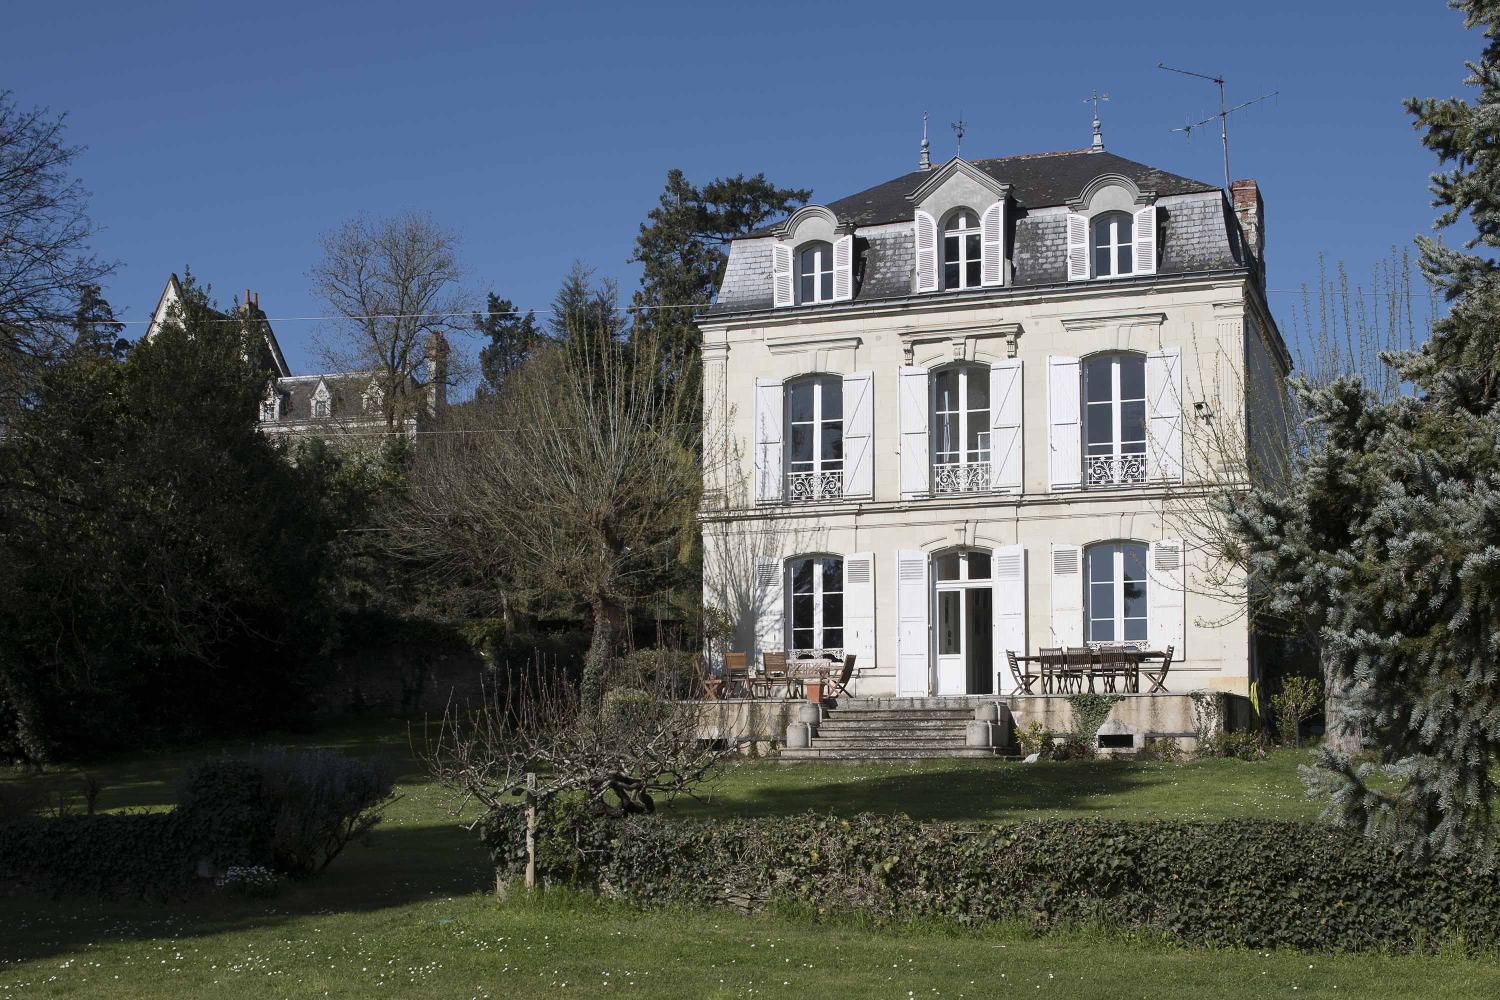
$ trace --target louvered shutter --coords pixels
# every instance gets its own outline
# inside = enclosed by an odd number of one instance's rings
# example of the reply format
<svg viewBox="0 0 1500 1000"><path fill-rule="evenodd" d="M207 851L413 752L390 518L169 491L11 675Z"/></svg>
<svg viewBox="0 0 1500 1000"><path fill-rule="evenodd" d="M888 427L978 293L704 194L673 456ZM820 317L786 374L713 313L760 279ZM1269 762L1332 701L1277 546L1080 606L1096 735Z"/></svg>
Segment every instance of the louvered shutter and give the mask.
<svg viewBox="0 0 1500 1000"><path fill-rule="evenodd" d="M929 400L928 369L921 367L902 367L899 378L899 395L901 442L901 490L904 499L918 498L928 494L930 486L928 414Z"/></svg>
<svg viewBox="0 0 1500 1000"><path fill-rule="evenodd" d="M1138 275L1153 275L1157 273L1158 246L1157 210L1154 204L1134 213L1133 234L1134 273Z"/></svg>
<svg viewBox="0 0 1500 1000"><path fill-rule="evenodd" d="M1050 549L1051 567L1051 628L1053 645L1078 647L1083 645L1083 588L1081 568L1081 548L1073 545L1053 544Z"/></svg>
<svg viewBox="0 0 1500 1000"><path fill-rule="evenodd" d="M1019 656L1027 653L1026 606L1026 555L1024 545L998 547L994 552L994 580L993 663L997 672L998 681L996 693L1014 693L1009 690L1013 685L1006 662L1006 651L1013 651Z"/></svg>
<svg viewBox="0 0 1500 1000"><path fill-rule="evenodd" d="M927 292L937 290L939 281L937 225L933 216L918 209L915 213L914 227L916 292Z"/></svg>
<svg viewBox="0 0 1500 1000"><path fill-rule="evenodd" d="M1087 280L1089 276L1089 225L1087 217L1076 213L1070 213L1067 218L1066 227L1068 281Z"/></svg>
<svg viewBox="0 0 1500 1000"><path fill-rule="evenodd" d="M774 307L790 306L795 304L793 266L793 251L791 246L778 241L772 244L772 282Z"/></svg>
<svg viewBox="0 0 1500 1000"><path fill-rule="evenodd" d="M874 557L870 551L846 555L844 561L844 653L856 655L856 668L868 669L875 664L875 630Z"/></svg>
<svg viewBox="0 0 1500 1000"><path fill-rule="evenodd" d="M851 299L853 292L853 235L844 235L833 242L833 301L845 301Z"/></svg>
<svg viewBox="0 0 1500 1000"><path fill-rule="evenodd" d="M1004 284L1005 239L1006 234L1005 217L1005 202L1002 200L991 205L983 213L981 219L981 285L986 286L999 286Z"/></svg>
<svg viewBox="0 0 1500 1000"><path fill-rule="evenodd" d="M782 650L786 647L783 563L779 558L757 556L755 562L754 590L756 613L756 653Z"/></svg>
<svg viewBox="0 0 1500 1000"><path fill-rule="evenodd" d="M1149 552L1148 623L1149 642L1153 648L1164 650L1168 646L1174 646L1174 660L1182 658L1185 642L1185 550L1181 539L1163 539L1151 544Z"/></svg>
<svg viewBox="0 0 1500 1000"><path fill-rule="evenodd" d="M1077 358L1054 356L1048 358L1049 466L1049 483L1052 489L1075 489L1081 486L1081 434L1080 363Z"/></svg>
<svg viewBox="0 0 1500 1000"><path fill-rule="evenodd" d="M873 493L873 404L872 395L873 377L871 372L858 372L844 376L842 389L844 477L843 482L843 495L847 497L870 497Z"/></svg>
<svg viewBox="0 0 1500 1000"><path fill-rule="evenodd" d="M897 593L898 641L897 686L899 696L925 696L930 693L928 608L927 555L920 550L905 550L897 552Z"/></svg>
<svg viewBox="0 0 1500 1000"><path fill-rule="evenodd" d="M780 380L757 380L756 393L755 485L755 499L761 503L777 502L782 498L783 475L783 387Z"/></svg>
<svg viewBox="0 0 1500 1000"><path fill-rule="evenodd" d="M1180 351L1176 347L1149 353L1146 360L1147 422L1147 452L1150 478L1178 482L1182 477L1182 401Z"/></svg>
<svg viewBox="0 0 1500 1000"><path fill-rule="evenodd" d="M990 368L990 416L991 488L1000 491L1021 491L1023 481L1023 449L1022 362L1018 359L996 362Z"/></svg>

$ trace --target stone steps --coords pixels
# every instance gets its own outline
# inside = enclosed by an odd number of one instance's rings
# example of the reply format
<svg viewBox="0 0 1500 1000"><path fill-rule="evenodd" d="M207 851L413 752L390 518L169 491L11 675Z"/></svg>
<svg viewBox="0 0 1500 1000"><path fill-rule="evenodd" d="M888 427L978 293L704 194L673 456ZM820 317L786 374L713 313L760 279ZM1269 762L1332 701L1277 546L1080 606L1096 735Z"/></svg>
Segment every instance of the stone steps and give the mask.
<svg viewBox="0 0 1500 1000"><path fill-rule="evenodd" d="M902 749L884 748L828 748L817 746L807 749L784 749L778 759L788 762L811 760L850 761L867 761L960 758L981 758L998 759L994 750L986 748L969 748L965 747L947 748Z"/></svg>
<svg viewBox="0 0 1500 1000"><path fill-rule="evenodd" d="M992 758L1009 752L1009 748L975 747L968 746L968 727L975 719L977 709L998 699L938 697L930 698L847 699L828 711L807 747L788 747L781 752L781 759L789 762L810 760L865 761L943 758Z"/></svg>

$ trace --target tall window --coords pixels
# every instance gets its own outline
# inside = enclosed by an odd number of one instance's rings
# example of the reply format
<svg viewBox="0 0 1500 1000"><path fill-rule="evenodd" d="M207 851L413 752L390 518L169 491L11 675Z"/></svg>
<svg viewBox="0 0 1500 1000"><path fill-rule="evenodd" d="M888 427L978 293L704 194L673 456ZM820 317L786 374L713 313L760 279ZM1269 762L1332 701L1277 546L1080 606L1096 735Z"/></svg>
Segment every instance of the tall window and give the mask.
<svg viewBox="0 0 1500 1000"><path fill-rule="evenodd" d="M989 490L990 434L989 370L986 366L968 364L941 369L933 376L933 440L934 490L939 493L975 492Z"/></svg>
<svg viewBox="0 0 1500 1000"><path fill-rule="evenodd" d="M1092 248L1094 277L1109 277L1130 275L1134 272L1133 249L1133 218L1128 212L1110 212L1097 217L1092 224Z"/></svg>
<svg viewBox="0 0 1500 1000"><path fill-rule="evenodd" d="M950 217L945 227L943 241L944 289L978 288L981 283L981 237L977 215L971 211L964 209L956 212Z"/></svg>
<svg viewBox="0 0 1500 1000"><path fill-rule="evenodd" d="M799 250L797 260L798 282L798 304L807 304L833 301L833 250L831 244L819 241L807 244Z"/></svg>
<svg viewBox="0 0 1500 1000"><path fill-rule="evenodd" d="M808 502L838 498L843 494L843 441L842 378L824 375L795 380L787 384L786 393L788 435L786 495L788 502Z"/></svg>
<svg viewBox="0 0 1500 1000"><path fill-rule="evenodd" d="M1084 359L1085 484L1100 486L1140 483L1146 479L1146 411L1145 358L1138 354L1103 354Z"/></svg>
<svg viewBox="0 0 1500 1000"><path fill-rule="evenodd" d="M1148 582L1146 572L1148 545L1136 542L1095 544L1087 549L1086 642L1145 642L1148 637Z"/></svg>
<svg viewBox="0 0 1500 1000"><path fill-rule="evenodd" d="M788 563L791 634L792 652L841 651L844 645L843 626L843 559L836 556L812 556L791 559Z"/></svg>

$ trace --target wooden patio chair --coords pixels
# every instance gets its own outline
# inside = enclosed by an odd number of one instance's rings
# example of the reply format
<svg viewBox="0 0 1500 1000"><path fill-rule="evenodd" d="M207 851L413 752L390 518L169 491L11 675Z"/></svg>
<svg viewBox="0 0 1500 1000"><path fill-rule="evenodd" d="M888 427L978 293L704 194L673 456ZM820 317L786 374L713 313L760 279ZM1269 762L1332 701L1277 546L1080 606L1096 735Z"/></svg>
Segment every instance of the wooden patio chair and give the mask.
<svg viewBox="0 0 1500 1000"><path fill-rule="evenodd" d="M1038 654L1041 669L1042 693L1052 693L1061 678L1064 659L1062 647L1039 647Z"/></svg>
<svg viewBox="0 0 1500 1000"><path fill-rule="evenodd" d="M1118 691L1122 680L1127 691L1130 690L1133 670L1132 658L1124 647L1111 645L1100 649L1098 653L1098 664L1094 671L1100 679L1103 691L1112 693Z"/></svg>
<svg viewBox="0 0 1500 1000"><path fill-rule="evenodd" d="M783 651L766 651L762 656L762 672L760 678L752 683L758 687L762 697L771 698L777 685L790 686L787 667L787 653Z"/></svg>
<svg viewBox="0 0 1500 1000"><path fill-rule="evenodd" d="M1038 678L1027 671L1022 670L1014 650L1007 650L1006 654L1010 672L1014 681L1016 691L1028 695L1032 693L1032 687Z"/></svg>
<svg viewBox="0 0 1500 1000"><path fill-rule="evenodd" d="M744 652L725 652L724 657L724 674L722 679L724 696L732 696L736 694L747 697L755 696L750 688L749 654Z"/></svg>
<svg viewBox="0 0 1500 1000"><path fill-rule="evenodd" d="M696 666L699 679L706 700L718 700L724 698L724 677L715 675L709 662L701 655L695 655L693 659Z"/></svg>
<svg viewBox="0 0 1500 1000"><path fill-rule="evenodd" d="M1076 687L1076 691L1081 693L1086 680L1090 692L1093 692L1094 680L1093 669L1096 661L1094 652L1084 647L1070 647L1065 652L1065 680L1070 687Z"/></svg>
<svg viewBox="0 0 1500 1000"><path fill-rule="evenodd" d="M1166 693L1165 683L1176 647L1169 645L1164 652L1159 671L1148 669L1144 671L1151 685L1148 693Z"/></svg>
<svg viewBox="0 0 1500 1000"><path fill-rule="evenodd" d="M846 693L847 685L851 679L856 658L855 654L848 654L844 657L842 666L838 675L830 678L828 688L825 693L827 697L837 698L842 696Z"/></svg>

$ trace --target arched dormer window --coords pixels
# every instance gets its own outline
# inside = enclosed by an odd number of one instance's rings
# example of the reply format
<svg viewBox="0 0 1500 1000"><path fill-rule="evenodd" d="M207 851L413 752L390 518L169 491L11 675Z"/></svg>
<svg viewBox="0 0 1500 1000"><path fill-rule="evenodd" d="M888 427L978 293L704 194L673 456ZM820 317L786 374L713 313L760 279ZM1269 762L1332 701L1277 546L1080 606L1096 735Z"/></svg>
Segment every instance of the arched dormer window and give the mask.
<svg viewBox="0 0 1500 1000"><path fill-rule="evenodd" d="M812 241L799 248L796 259L797 301L799 305L834 301L834 265L832 244L824 241Z"/></svg>
<svg viewBox="0 0 1500 1000"><path fill-rule="evenodd" d="M1084 438L1085 486L1123 485L1145 482L1147 475L1147 420L1146 359L1144 355L1132 353L1106 353L1091 356L1083 360Z"/></svg>
<svg viewBox="0 0 1500 1000"><path fill-rule="evenodd" d="M972 210L961 208L952 213L944 223L942 246L943 272L943 289L948 290L975 288L981 287L982 238L978 217Z"/></svg>
<svg viewBox="0 0 1500 1000"><path fill-rule="evenodd" d="M1095 217L1091 224L1091 258L1094 277L1099 278L1128 276L1135 273L1133 219L1132 214L1122 211L1110 211Z"/></svg>
<svg viewBox="0 0 1500 1000"><path fill-rule="evenodd" d="M795 379L785 384L787 442L786 447L786 500L792 503L824 501L842 498L844 490L843 377L834 375L814 375Z"/></svg>

